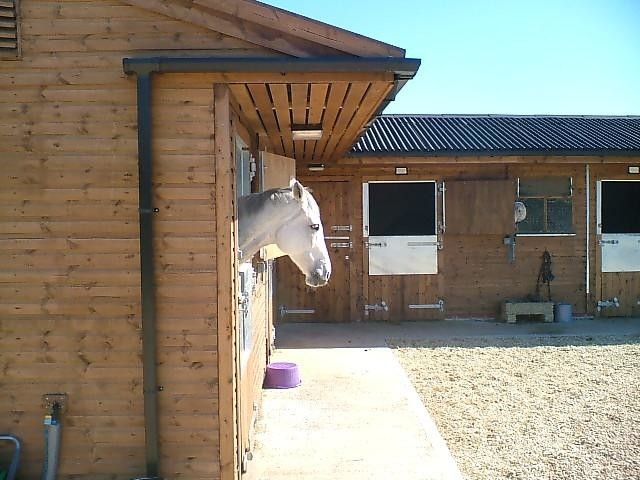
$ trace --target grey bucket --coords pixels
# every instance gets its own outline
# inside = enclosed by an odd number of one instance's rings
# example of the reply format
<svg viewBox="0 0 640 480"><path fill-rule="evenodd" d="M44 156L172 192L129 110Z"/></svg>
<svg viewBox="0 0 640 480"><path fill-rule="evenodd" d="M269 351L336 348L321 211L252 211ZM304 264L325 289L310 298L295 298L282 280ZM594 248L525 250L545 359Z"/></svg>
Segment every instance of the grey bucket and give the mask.
<svg viewBox="0 0 640 480"><path fill-rule="evenodd" d="M572 304L566 303L557 303L555 306L555 322L571 322L573 319Z"/></svg>

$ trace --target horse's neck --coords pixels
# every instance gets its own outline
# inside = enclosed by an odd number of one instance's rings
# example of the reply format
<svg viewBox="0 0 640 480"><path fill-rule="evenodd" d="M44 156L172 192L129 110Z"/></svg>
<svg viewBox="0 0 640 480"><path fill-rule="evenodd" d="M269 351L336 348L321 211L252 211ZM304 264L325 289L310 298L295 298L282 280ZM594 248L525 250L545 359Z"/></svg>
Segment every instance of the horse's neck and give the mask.
<svg viewBox="0 0 640 480"><path fill-rule="evenodd" d="M273 191L267 191L262 193L248 195L239 199L239 247L242 253L243 260L248 260L261 248L270 244L276 243L276 234L279 228L293 216L294 212L293 206L284 195L273 196Z"/></svg>

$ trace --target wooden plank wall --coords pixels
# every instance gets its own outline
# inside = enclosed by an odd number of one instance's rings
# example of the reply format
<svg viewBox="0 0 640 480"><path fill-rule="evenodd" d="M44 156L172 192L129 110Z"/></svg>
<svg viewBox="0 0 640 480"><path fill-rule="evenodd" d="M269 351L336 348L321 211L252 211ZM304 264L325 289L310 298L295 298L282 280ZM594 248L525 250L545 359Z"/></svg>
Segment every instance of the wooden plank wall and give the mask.
<svg viewBox="0 0 640 480"><path fill-rule="evenodd" d="M112 479L139 476L144 473L144 445L139 287L136 99L135 80L122 74L122 57L141 51L167 52L175 49L216 50L215 54L259 55L265 52L247 43L110 0L57 2L22 0L23 60L0 62L0 276L0 383L5 394L0 396L0 431L14 433L24 440L21 478L39 478L43 451L41 394L60 391L69 393L69 406L64 419L60 478ZM158 77L154 94L156 153L157 249L160 383L166 388L160 396L162 473L170 478L217 478L217 376L215 304L216 264L213 189L211 86L198 79L181 82Z"/></svg>
<svg viewBox="0 0 640 480"><path fill-rule="evenodd" d="M437 158L437 162L428 159L419 164L415 158L361 159L347 160L336 166L331 166L315 178L311 173L304 178L329 181L349 179L355 197L361 197L361 182L373 180L514 180L521 176L571 176L573 180L573 220L575 236L559 236L517 237L515 263L508 263L503 233L478 235L443 235L443 248L439 253L440 274L434 275L366 277L367 250L363 249L359 268L363 279L360 284L351 286L351 302L362 313L362 303L376 303L384 299L390 306L390 312L373 312L360 318L364 320L389 320L470 317L495 318L499 315L501 302L506 299L521 298L534 294L542 255L545 249L551 253L555 278L551 285L553 300L572 303L575 315L593 313L593 299L586 299L585 162L602 163L602 158L567 159L560 157L515 157L491 158L490 162L483 163L483 157L466 159ZM592 218L591 233L593 244L590 248L592 291L596 284L595 227L595 172L592 178L591 206ZM362 205L360 199L354 205L354 249L362 244ZM439 297L445 300L445 310L443 316L429 310L410 310L405 307L409 303L434 303ZM626 169L626 163L598 166L604 173ZM408 165L409 175L400 177L393 175L394 165ZM635 284L627 279L626 284L632 289Z"/></svg>
<svg viewBox="0 0 640 480"><path fill-rule="evenodd" d="M215 169L216 181L214 199L216 210L215 247L217 258L217 320L218 386L219 418L218 425L220 478L224 480L237 478L237 383L238 359L237 350L237 296L236 292L238 275L236 259L237 243L235 228L235 163L232 152L232 133L229 88L223 84L214 84L214 107Z"/></svg>
<svg viewBox="0 0 640 480"><path fill-rule="evenodd" d="M205 80L197 86L195 77L191 88L174 85L172 77L157 76L155 82L152 110L154 119L154 202L159 211L155 222L156 251L158 350L158 380L163 389L159 395L161 474L168 478L210 478L219 475L218 400L218 352L217 320L218 256L216 249L217 229L215 198L216 186L214 143L213 86Z"/></svg>

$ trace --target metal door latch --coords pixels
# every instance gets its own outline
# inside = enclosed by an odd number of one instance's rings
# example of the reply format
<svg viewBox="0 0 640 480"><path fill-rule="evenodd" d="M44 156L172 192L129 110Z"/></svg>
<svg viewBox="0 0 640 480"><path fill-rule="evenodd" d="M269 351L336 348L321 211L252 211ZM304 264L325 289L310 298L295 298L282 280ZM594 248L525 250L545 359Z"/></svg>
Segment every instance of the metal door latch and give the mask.
<svg viewBox="0 0 640 480"><path fill-rule="evenodd" d="M389 307L387 303L384 301L382 301L378 304L366 304L364 305L364 309L366 316L371 311L389 311Z"/></svg>
<svg viewBox="0 0 640 480"><path fill-rule="evenodd" d="M352 248L352 246L353 246L351 241L347 242L331 242L330 245L331 248Z"/></svg>
<svg viewBox="0 0 640 480"><path fill-rule="evenodd" d="M366 248L377 247L387 247L387 243L385 242L371 242L365 241L365 246Z"/></svg>

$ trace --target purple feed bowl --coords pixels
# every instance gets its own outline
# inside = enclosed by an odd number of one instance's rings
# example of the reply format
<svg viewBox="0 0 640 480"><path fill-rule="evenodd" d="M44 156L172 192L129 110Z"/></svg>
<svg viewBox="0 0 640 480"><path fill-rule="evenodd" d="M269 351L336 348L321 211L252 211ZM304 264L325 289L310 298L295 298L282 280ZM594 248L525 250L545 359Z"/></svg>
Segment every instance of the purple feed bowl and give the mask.
<svg viewBox="0 0 640 480"><path fill-rule="evenodd" d="M288 362L273 362L267 365L266 370L265 380L264 384L265 388L272 388L283 389L296 387L301 384L299 369L297 364Z"/></svg>

